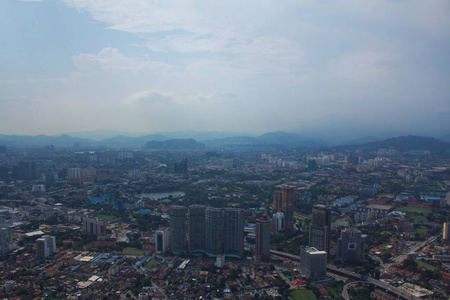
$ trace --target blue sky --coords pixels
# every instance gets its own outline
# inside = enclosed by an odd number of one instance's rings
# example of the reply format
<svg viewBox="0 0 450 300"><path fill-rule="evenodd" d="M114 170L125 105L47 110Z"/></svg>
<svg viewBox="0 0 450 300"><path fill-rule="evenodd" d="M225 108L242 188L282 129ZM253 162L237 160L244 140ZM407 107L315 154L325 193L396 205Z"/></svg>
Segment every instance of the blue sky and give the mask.
<svg viewBox="0 0 450 300"><path fill-rule="evenodd" d="M442 135L450 132L450 4L448 0L311 1L230 1L72 0L60 1L52 0L32 1L2 0L0 4L0 127L3 134L50 134L99 129L144 132L180 130L212 130L252 132L256 133L280 130L360 136L383 132Z"/></svg>

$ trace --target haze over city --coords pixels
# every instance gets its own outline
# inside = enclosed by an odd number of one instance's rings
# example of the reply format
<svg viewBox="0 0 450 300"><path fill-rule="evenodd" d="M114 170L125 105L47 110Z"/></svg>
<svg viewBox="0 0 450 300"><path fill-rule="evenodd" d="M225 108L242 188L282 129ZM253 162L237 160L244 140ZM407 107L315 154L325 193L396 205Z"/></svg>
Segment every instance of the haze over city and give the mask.
<svg viewBox="0 0 450 300"><path fill-rule="evenodd" d="M357 137L383 132L440 136L448 133L450 128L449 74L450 52L450 4L447 0L419 1L326 1L216 1L209 3L198 1L143 1L69 0L63 1L29 0L19 1L7 0L0 3L0 31L3 38L0 54L0 125L2 134L57 134L100 129L147 133L182 130L223 131L260 133L275 131L339 134Z"/></svg>

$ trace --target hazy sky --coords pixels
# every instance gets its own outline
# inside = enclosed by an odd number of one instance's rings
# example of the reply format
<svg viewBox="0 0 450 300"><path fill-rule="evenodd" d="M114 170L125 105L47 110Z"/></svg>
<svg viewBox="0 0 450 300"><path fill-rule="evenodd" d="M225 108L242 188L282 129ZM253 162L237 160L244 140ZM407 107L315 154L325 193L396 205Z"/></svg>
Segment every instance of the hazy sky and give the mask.
<svg viewBox="0 0 450 300"><path fill-rule="evenodd" d="M49 134L98 129L147 132L179 130L212 130L262 132L279 130L292 131L339 131L362 135L378 131L439 134L450 133L450 0L367 0L338 1L262 0L167 1L161 0L26 0L0 0L0 133L17 134Z"/></svg>

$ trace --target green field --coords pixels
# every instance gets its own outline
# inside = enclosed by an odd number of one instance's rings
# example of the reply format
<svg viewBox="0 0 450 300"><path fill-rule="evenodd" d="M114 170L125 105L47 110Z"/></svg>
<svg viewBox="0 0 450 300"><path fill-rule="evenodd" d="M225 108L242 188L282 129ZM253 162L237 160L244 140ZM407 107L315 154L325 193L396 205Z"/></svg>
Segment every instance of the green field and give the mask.
<svg viewBox="0 0 450 300"><path fill-rule="evenodd" d="M429 230L425 228L416 228L416 229L415 231L420 234L427 234Z"/></svg>
<svg viewBox="0 0 450 300"><path fill-rule="evenodd" d="M428 209L419 208L413 207L398 207L394 210L396 210L408 213L418 213L416 214L424 213L422 214L426 215L431 211Z"/></svg>
<svg viewBox="0 0 450 300"><path fill-rule="evenodd" d="M143 250L139 250L135 248L127 247L129 248L125 248L121 253L121 254L126 255L143 255L144 253L144 251Z"/></svg>
<svg viewBox="0 0 450 300"><path fill-rule="evenodd" d="M417 262L418 268L423 268L428 270L435 271L435 267L421 260L415 260L416 264Z"/></svg>
<svg viewBox="0 0 450 300"><path fill-rule="evenodd" d="M110 215L105 215L99 214L101 215L98 215L95 217L101 220L109 221L113 221L115 218L114 216Z"/></svg>
<svg viewBox="0 0 450 300"><path fill-rule="evenodd" d="M294 300L316 300L317 298L311 290L295 290L291 292L290 297Z"/></svg>
<svg viewBox="0 0 450 300"><path fill-rule="evenodd" d="M408 219L413 222L425 222L427 221L426 217L430 212L430 210L421 208L409 207L397 207L396 210L407 213L408 215Z"/></svg>
<svg viewBox="0 0 450 300"><path fill-rule="evenodd" d="M156 264L156 261L153 259L149 261L145 266L145 268L150 268Z"/></svg>

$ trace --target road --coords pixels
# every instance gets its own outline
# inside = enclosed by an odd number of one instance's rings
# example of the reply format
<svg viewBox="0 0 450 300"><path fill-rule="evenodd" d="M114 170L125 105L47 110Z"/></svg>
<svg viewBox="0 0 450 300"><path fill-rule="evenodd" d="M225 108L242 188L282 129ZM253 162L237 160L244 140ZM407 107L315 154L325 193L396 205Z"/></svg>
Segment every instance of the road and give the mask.
<svg viewBox="0 0 450 300"><path fill-rule="evenodd" d="M367 281L361 281L361 275L339 268L329 264L327 267L327 271L333 273L337 273L341 276L345 276L349 279L354 280L356 279L361 282L367 282L372 284L389 293L394 294L400 299L411 300L418 300L420 299L409 294L402 290L391 285L380 281L373 278L368 278ZM274 250L270 250L270 252L276 255L283 256L296 261L300 261L300 256L292 255L292 254ZM430 241L434 241L433 240L438 237L433 237L419 244L425 244ZM414 248L419 245L418 243ZM416 248L419 249L419 247ZM347 294L348 297L348 291Z"/></svg>

